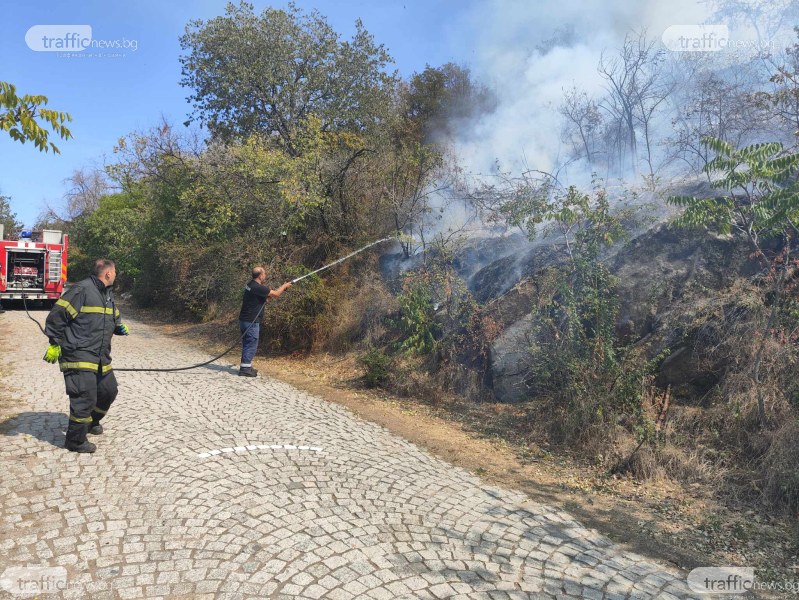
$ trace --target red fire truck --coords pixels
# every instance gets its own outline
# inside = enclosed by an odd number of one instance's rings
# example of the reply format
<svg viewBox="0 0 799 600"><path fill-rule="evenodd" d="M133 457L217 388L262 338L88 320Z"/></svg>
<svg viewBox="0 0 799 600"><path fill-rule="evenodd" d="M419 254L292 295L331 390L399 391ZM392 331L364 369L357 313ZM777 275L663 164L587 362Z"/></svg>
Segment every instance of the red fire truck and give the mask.
<svg viewBox="0 0 799 600"><path fill-rule="evenodd" d="M60 296L66 283L67 264L68 236L60 231L50 230L23 232L17 239L9 240L4 238L2 225L0 225L0 301L7 301L17 299L40 300L52 305Z"/></svg>

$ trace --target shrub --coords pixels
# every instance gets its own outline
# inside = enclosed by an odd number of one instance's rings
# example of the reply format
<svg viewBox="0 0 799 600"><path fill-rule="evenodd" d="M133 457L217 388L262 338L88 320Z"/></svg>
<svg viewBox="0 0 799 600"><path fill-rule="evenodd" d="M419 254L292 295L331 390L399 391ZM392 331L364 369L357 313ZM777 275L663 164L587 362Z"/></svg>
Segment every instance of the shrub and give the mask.
<svg viewBox="0 0 799 600"><path fill-rule="evenodd" d="M404 279L402 291L398 297L400 308L400 315L397 324L402 334L402 339L399 345L399 349L407 354L430 354L436 346L436 341L440 333L435 321L435 311L438 305L434 301L435 287L438 282L437 274L430 270L423 270L418 272L407 274Z"/></svg>
<svg viewBox="0 0 799 600"><path fill-rule="evenodd" d="M389 380L390 372L391 358L385 354L382 350L375 348L371 348L364 356L360 358L360 362L365 366L366 370L364 377L364 381L368 387L373 388L382 386Z"/></svg>

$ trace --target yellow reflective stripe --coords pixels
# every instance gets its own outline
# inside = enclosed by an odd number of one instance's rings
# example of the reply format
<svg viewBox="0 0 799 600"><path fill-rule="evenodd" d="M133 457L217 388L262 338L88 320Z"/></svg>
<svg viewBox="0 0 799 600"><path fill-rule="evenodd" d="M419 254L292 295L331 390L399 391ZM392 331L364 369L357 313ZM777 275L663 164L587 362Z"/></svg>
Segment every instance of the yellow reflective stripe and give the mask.
<svg viewBox="0 0 799 600"><path fill-rule="evenodd" d="M73 318L77 317L78 312L74 308L67 300L61 298L56 301L55 304L64 308Z"/></svg>
<svg viewBox="0 0 799 600"><path fill-rule="evenodd" d="M98 408L94 407L96 408L92 411L103 415L107 414L107 410L102 410Z"/></svg>
<svg viewBox="0 0 799 600"><path fill-rule="evenodd" d="M87 313L104 314L113 315L113 308L108 308L100 306L82 306L80 312L83 313Z"/></svg>
<svg viewBox="0 0 799 600"><path fill-rule="evenodd" d="M76 369L87 369L97 371L99 366L97 363L85 362L61 362L60 364L61 370Z"/></svg>
<svg viewBox="0 0 799 600"><path fill-rule="evenodd" d="M60 362L61 370L77 369L97 371L99 367L98 363L84 362ZM112 370L112 364L102 365L102 373L104 374Z"/></svg>
<svg viewBox="0 0 799 600"><path fill-rule="evenodd" d="M72 415L70 415L69 420L79 423L91 423L92 421L92 417L90 416L82 418L76 417Z"/></svg>
<svg viewBox="0 0 799 600"><path fill-rule="evenodd" d="M120 311L117 309L115 309L115 318L118 318L120 315Z"/></svg>

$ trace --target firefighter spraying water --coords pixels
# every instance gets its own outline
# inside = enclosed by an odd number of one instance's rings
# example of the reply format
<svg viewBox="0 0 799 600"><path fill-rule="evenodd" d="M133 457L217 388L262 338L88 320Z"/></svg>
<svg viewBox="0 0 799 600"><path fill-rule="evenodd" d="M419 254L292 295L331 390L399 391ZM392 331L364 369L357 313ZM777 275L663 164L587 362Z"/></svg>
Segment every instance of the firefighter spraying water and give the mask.
<svg viewBox="0 0 799 600"><path fill-rule="evenodd" d="M226 355L239 345L247 332L245 330L236 342L223 352L207 361L193 365L170 368L156 368L152 367L142 368L115 368L115 372L175 372L193 369L205 366L214 362ZM372 247L385 242L398 239L397 237L386 237L370 243L326 265L288 282L292 285L301 281L306 278L324 271L333 267L351 258ZM264 306L261 306L261 309L252 322L248 323L248 327L254 324L255 320L259 319Z"/></svg>
<svg viewBox="0 0 799 600"><path fill-rule="evenodd" d="M274 290L264 285L266 277L265 269L259 266L254 268L252 272L252 279L245 285L242 306L239 316L239 324L242 337L242 354L239 372L240 376L257 377L257 370L252 365L252 361L256 353L259 339L261 321L266 300L271 297L277 297L293 285L310 276L321 272L337 265L365 250L393 238L383 238L367 245L331 263L286 283Z"/></svg>

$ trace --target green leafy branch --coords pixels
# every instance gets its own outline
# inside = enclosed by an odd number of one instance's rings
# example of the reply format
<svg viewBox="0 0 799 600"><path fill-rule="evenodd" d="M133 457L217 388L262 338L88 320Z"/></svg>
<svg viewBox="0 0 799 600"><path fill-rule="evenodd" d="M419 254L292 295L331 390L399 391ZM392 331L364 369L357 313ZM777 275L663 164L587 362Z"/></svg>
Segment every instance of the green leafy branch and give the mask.
<svg viewBox="0 0 799 600"><path fill-rule="evenodd" d="M687 196L673 196L668 199L669 203L684 209L682 213L674 222L676 227L697 228L707 227L721 234L729 234L736 230L745 234L756 253L767 267L760 241L763 236L770 237L784 235L789 232L799 233L799 190L795 176L799 170L799 153L786 152L782 144L777 142L755 144L739 149L722 140L708 137L702 139L702 144L717 154L704 168L705 173L722 175L711 184L727 193L711 198L699 198Z"/></svg>
<svg viewBox="0 0 799 600"><path fill-rule="evenodd" d="M61 153L56 145L49 140L50 133L40 122L49 127L56 135L65 140L73 137L71 132L64 123L72 121L72 117L67 113L45 108L48 103L47 97L42 95L29 95L19 96L14 85L0 80L0 130L6 131L13 140L21 142L32 141L39 150L45 152L51 150L56 154Z"/></svg>

